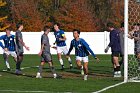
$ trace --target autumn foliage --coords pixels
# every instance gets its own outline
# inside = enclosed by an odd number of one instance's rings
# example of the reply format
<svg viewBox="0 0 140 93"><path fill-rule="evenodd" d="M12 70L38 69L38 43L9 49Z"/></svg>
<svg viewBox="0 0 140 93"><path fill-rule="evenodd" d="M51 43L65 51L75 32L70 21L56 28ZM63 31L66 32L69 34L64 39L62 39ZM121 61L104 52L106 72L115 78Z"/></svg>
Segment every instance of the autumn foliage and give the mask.
<svg viewBox="0 0 140 93"><path fill-rule="evenodd" d="M16 23L21 22L25 25L25 27L24 31L33 31L33 32L37 31L41 31L44 25L47 25L45 24L52 26L54 22L58 22L65 31L71 31L74 29L78 29L85 32L91 32L102 31L106 30L106 26L107 22L111 22L110 21L114 23L119 27L124 18L124 4L123 0L10 0L11 2L10 10L13 27L16 28Z"/></svg>

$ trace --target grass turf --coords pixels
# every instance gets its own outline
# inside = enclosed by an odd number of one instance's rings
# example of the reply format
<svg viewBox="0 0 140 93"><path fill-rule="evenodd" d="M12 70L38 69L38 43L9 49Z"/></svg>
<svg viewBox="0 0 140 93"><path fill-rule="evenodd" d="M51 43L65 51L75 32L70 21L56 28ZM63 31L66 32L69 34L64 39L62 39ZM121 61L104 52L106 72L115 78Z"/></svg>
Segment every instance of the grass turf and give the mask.
<svg viewBox="0 0 140 93"><path fill-rule="evenodd" d="M87 81L85 81L83 80L81 75L80 74L80 70L77 69L75 62L75 57L73 56L71 56L74 67L71 71L69 68L69 65L66 59L63 57L66 70L62 71L59 69L61 68L56 55L53 55L53 60L55 68L58 74L60 74L63 76L62 79L53 79L50 71L47 64L45 66L43 70L43 74L44 78L40 79L38 79L34 78L38 70L37 66L40 64L40 58L36 55L26 55L24 56L24 60L22 64L22 67L28 67L22 70L26 75L22 76L18 76L14 74L15 68L15 63L10 56L9 62L10 60L10 65L12 69L12 71L8 72L4 72L1 70L5 69L5 65L3 61L2 55L0 55L0 63L1 61L0 70L1 71L0 74L3 76L0 76L0 93L11 93L12 91L1 91L4 90L19 90L23 92L28 91L28 93L29 93L32 91L37 91L56 92L76 92L88 93L96 91L108 86L118 83L123 81L123 78L113 78L112 75L112 65L110 59L110 55L98 55L99 59L100 57L100 61L98 64L95 59L90 56L89 59L89 77ZM139 93L139 91L138 91L140 88L139 83L128 83L111 89L104 92L105 93L125 93L123 92L131 93L136 92L134 93ZM14 93L19 92L17 91L13 91Z"/></svg>

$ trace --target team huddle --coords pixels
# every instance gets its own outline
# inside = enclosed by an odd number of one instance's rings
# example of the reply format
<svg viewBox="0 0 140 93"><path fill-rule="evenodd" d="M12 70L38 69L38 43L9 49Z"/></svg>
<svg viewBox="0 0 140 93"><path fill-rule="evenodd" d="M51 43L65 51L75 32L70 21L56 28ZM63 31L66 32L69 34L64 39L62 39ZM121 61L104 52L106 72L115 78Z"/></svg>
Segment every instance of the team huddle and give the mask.
<svg viewBox="0 0 140 93"><path fill-rule="evenodd" d="M90 53L98 62L99 60L99 59L94 53L91 49L86 41L82 38L80 38L80 32L78 29L74 29L73 31L73 35L74 39L71 41L69 50L68 48L67 50L66 41L66 37L64 31L59 28L60 26L60 24L59 23L55 23L53 26L54 30L54 34L56 39L54 43L55 45L56 43L56 47L50 45L49 40L48 34L51 30L52 29L48 26L45 26L43 30L45 31L41 37L41 48L39 53L38 54L41 58L41 63L40 63L36 77L37 78L42 78L42 72L44 64L47 63L49 64L49 67L52 73L54 78L59 78L62 76L58 74L57 74L54 66L53 65L52 54L51 56L50 48L55 48L57 51L58 60L59 60L61 66L61 70L64 70L65 68L63 60L61 56L62 56L62 52L64 54L67 59L69 63L69 68L72 69L73 67L72 61L70 57L70 54L74 46L75 50L76 62L78 69L82 70L81 71L81 74L85 77L82 79L87 80L88 76L88 64L89 60L88 57ZM21 64L23 60L23 54L24 52L23 47L25 47L25 49L29 51L29 47L27 47L23 41L23 37L21 32L23 28L23 24L18 24L17 26L17 30L15 34L16 35L13 35L10 33L11 29L9 28L6 29L6 35L4 35L0 36L0 40L3 40L4 44L1 42L0 41L0 46L2 47L4 51L3 56L8 71L10 71L10 67L9 63L8 58L10 55L13 57L16 64L16 68L15 72L17 75L22 74L21 68ZM109 49L109 47L111 47L111 51L112 53L111 58L114 70L114 77L121 77L121 73L120 66L122 65L124 58L124 25L122 22L121 27L118 31L114 28L114 24L110 23L108 23L107 26L110 31L110 42L105 50L105 53L107 53ZM139 42L139 38L136 38L139 34L136 29L136 26L135 29L136 30L135 32L134 30L132 34L131 32L129 38L134 38L135 42L135 53L138 60L138 62L140 58L139 56L140 52L138 48L137 47ZM119 56L123 58L119 61ZM140 61L139 64L140 66Z"/></svg>

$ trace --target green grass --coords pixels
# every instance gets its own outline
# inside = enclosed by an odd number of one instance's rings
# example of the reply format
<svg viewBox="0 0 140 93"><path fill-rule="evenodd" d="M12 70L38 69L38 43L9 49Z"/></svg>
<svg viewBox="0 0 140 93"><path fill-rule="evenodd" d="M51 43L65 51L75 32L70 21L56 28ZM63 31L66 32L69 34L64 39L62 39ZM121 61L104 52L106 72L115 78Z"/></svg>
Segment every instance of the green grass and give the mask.
<svg viewBox="0 0 140 93"><path fill-rule="evenodd" d="M58 92L73 92L88 93L99 90L105 87L118 83L123 81L123 78L113 78L112 75L112 65L110 59L110 55L98 55L99 59L100 57L100 61L98 64L95 60L95 59L90 56L89 59L90 60L89 65L89 77L87 81L82 80L82 76L80 74L80 70L76 69L75 58L74 56L71 56L73 64L74 64L74 69L71 70L67 67L69 67L68 63L65 58L63 58L66 69L63 71L60 70L60 65L57 59L57 55L53 55L53 59L54 65L56 69L57 73L61 74L64 77L61 79L53 79L50 71L47 64L45 66L43 70L43 76L46 78L37 79L29 76L35 76L38 70L38 68L33 66L38 66L40 63L40 58L36 55L26 55L24 56L24 60L22 64L22 67L30 67L32 68L23 69L23 73L27 74L24 76L17 76L14 74L13 74L15 70L15 63L11 57L10 56L9 62L10 60L10 65L13 70L9 72L4 72L1 70L6 69L3 60L2 55L0 55L0 74L2 75L0 78L0 90L11 90L30 91L39 91ZM111 89L104 92L102 93L139 93L140 85L139 83L127 83ZM0 93L10 93L12 92L8 92L0 91Z"/></svg>

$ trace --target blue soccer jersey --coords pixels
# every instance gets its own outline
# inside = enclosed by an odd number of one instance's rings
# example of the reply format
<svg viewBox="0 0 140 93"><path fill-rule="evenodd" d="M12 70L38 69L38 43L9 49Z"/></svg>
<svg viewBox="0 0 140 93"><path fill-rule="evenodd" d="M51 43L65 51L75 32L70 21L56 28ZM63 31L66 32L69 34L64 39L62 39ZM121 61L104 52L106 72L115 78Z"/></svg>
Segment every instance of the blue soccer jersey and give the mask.
<svg viewBox="0 0 140 93"><path fill-rule="evenodd" d="M70 54L71 50L72 52L73 47L75 47L75 55L80 57L84 57L89 55L89 51L91 53L94 58L96 58L95 54L94 53L89 46L85 40L81 38L80 37L78 41L74 39L72 40L70 46L68 54Z"/></svg>
<svg viewBox="0 0 140 93"><path fill-rule="evenodd" d="M55 42L57 46L62 47L62 46L66 46L66 44L64 40L59 40L59 38L64 38L65 33L64 32L63 30L59 30L61 31L54 32L54 33L56 40Z"/></svg>
<svg viewBox="0 0 140 93"><path fill-rule="evenodd" d="M0 42L0 48L1 46L4 50L4 47L1 41Z"/></svg>
<svg viewBox="0 0 140 93"><path fill-rule="evenodd" d="M15 41L14 43L15 36L14 35L10 35L9 37L6 35L2 35L0 38L0 40L3 40L4 42L4 47L8 49L10 51L15 51Z"/></svg>

